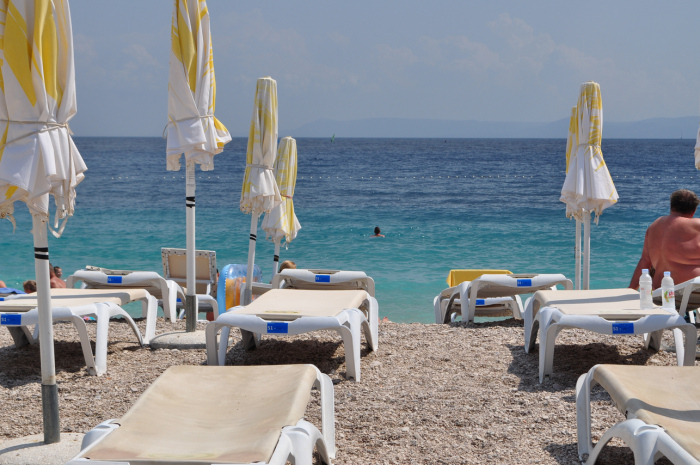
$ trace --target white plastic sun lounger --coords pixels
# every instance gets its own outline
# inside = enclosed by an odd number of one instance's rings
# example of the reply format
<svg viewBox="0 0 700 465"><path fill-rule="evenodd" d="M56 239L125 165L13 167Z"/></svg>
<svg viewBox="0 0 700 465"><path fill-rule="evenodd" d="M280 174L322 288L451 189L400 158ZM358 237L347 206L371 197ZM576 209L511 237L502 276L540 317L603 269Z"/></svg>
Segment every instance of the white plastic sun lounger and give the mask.
<svg viewBox="0 0 700 465"><path fill-rule="evenodd" d="M152 301L151 305L155 308L155 299L144 290L132 289L117 292L111 291L68 289L51 289L52 317L54 322L65 321L72 322L78 331L81 346L88 370L91 375L103 375L106 371L109 321L111 317L120 316L126 319L137 338L140 345L144 344L141 334L132 318L120 306L129 301L139 300L141 298ZM0 301L0 325L8 328L17 347L38 341L38 314L36 294L29 294ZM94 317L97 323L95 357L93 354L84 319L87 315ZM31 325L35 325L34 335L27 328Z"/></svg>
<svg viewBox="0 0 700 465"><path fill-rule="evenodd" d="M82 282L87 289L117 290L127 288L144 289L158 300L162 300L165 318L173 322L176 317L176 304L178 297L184 300L184 293L178 284L174 281L165 279L157 273L152 271L141 271L115 270L87 265L84 270L78 270L66 280L68 288L74 288L76 283Z"/></svg>
<svg viewBox="0 0 700 465"><path fill-rule="evenodd" d="M597 365L578 379L576 390L578 450L581 461L588 454L585 464L590 465L594 464L604 446L615 437L622 439L633 452L636 465L650 465L663 456L675 464L700 465L700 406L696 395L700 381L700 368L693 367L607 365ZM601 385L610 395L620 412L624 414L626 419L612 426L593 447L592 443L590 398L592 389L597 384Z"/></svg>
<svg viewBox="0 0 700 465"><path fill-rule="evenodd" d="M235 307L208 324L206 330L207 359L209 365L223 365L228 346L229 332L232 327L240 327L246 348L254 348L259 334L294 335L320 330L334 330L340 333L343 340L346 355L347 377L360 381L361 331L363 331L369 347L373 351L377 349L378 335L378 305L376 299L363 290L339 290L271 289L246 306ZM217 335L221 329L220 345L216 341Z"/></svg>
<svg viewBox="0 0 700 465"><path fill-rule="evenodd" d="M108 465L209 464L265 464L284 465L287 461L301 465L310 465L313 460L313 450L317 450L323 462L329 464L335 456L334 409L333 385L330 378L311 365L279 365L223 367L177 366L168 368L142 395L121 419L103 422L85 435L80 453L65 465L85 465L91 463ZM322 426L320 431L311 423L303 419L313 386L320 390ZM192 393L198 398L192 403Z"/></svg>
<svg viewBox="0 0 700 465"><path fill-rule="evenodd" d="M694 365L697 332L695 326L688 323L675 311L670 312L657 307L650 310L639 310L639 292L628 288L622 289L547 291L538 291L528 301L523 315L525 331L525 351L529 352L534 346L539 328L539 377L541 384L553 371L553 359L556 337L561 330L567 328L577 328L610 335L629 335L644 334L645 347L658 350L661 342L661 334L663 330L673 330L677 349L676 353L678 365ZM682 333L685 337L685 347L683 340Z"/></svg>
<svg viewBox="0 0 700 465"><path fill-rule="evenodd" d="M555 289L557 285L561 285L568 289L572 289L574 284L562 274L484 274L471 281L465 281L443 291L434 299L435 323L448 323L455 320L457 316L461 315L463 321L473 322L479 305L480 314L492 316L503 315L503 309L510 309L514 318L521 318L522 306L520 295L533 293L543 289ZM466 319L463 310L466 305L467 309Z"/></svg>
<svg viewBox="0 0 700 465"><path fill-rule="evenodd" d="M688 315L691 323L696 323L695 312L700 306L700 277L678 284L674 288L676 306L679 313L682 316ZM653 296L656 303L660 305L662 293L660 288L653 292Z"/></svg>

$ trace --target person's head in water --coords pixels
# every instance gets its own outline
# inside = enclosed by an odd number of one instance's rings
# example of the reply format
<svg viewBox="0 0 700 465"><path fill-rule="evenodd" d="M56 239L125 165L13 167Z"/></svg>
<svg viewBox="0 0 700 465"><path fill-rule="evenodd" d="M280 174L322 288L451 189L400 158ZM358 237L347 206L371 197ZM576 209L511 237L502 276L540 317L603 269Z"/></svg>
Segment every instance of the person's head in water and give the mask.
<svg viewBox="0 0 700 465"><path fill-rule="evenodd" d="M670 199L670 211L684 215L693 215L700 203L700 199L698 197L693 191L686 189L681 189L672 193Z"/></svg>
<svg viewBox="0 0 700 465"><path fill-rule="evenodd" d="M378 226L374 228L374 235L370 237L385 237L382 233L381 235L381 230Z"/></svg>

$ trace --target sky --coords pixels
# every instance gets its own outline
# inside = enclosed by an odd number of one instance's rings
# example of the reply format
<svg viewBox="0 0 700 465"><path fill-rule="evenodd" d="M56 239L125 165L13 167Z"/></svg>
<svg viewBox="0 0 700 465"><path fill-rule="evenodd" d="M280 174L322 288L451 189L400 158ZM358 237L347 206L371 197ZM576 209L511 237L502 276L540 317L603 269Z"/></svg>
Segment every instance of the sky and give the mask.
<svg viewBox="0 0 700 465"><path fill-rule="evenodd" d="M295 128L320 119L351 120L370 118L394 118L520 122L549 122L568 117L577 99L580 84L591 79L600 83L606 121L624 122L654 118L700 115L700 4L697 0L651 1L647 0L587 1L585 10L580 2L531 0L451 1L390 0L376 1L292 1L206 0L210 14L217 89L216 115L235 137L248 135L257 77L271 76L278 82L279 136L292 135ZM161 136L167 120L167 87L173 2L169 0L72 0L70 4L74 39L78 112L70 124L75 136Z"/></svg>

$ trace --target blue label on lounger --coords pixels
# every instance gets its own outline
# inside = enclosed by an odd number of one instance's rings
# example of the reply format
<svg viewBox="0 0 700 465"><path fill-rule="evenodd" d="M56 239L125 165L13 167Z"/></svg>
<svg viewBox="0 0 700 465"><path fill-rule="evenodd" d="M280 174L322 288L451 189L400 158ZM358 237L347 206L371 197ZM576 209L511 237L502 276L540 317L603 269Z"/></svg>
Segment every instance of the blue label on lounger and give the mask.
<svg viewBox="0 0 700 465"><path fill-rule="evenodd" d="M275 334L273 333L282 334L287 334L288 332L288 323L274 322L276 323L267 323L267 333L270 334Z"/></svg>
<svg viewBox="0 0 700 465"><path fill-rule="evenodd" d="M0 297L0 301L4 301L6 299L4 297Z"/></svg>
<svg viewBox="0 0 700 465"><path fill-rule="evenodd" d="M613 323L612 328L612 333L615 334L634 334L634 324L632 323Z"/></svg>
<svg viewBox="0 0 700 465"><path fill-rule="evenodd" d="M532 285L532 280L530 279L517 279L517 287L531 287Z"/></svg>
<svg viewBox="0 0 700 465"><path fill-rule="evenodd" d="M481 306L485 305L485 299L476 299L476 304L477 306Z"/></svg>
<svg viewBox="0 0 700 465"><path fill-rule="evenodd" d="M330 283L330 275L316 275L315 278L315 282L326 283Z"/></svg>
<svg viewBox="0 0 700 465"><path fill-rule="evenodd" d="M0 325L21 325L21 315L15 314L6 314L0 316Z"/></svg>
<svg viewBox="0 0 700 465"><path fill-rule="evenodd" d="M122 276L108 276L107 279L107 283L121 284L122 282Z"/></svg>

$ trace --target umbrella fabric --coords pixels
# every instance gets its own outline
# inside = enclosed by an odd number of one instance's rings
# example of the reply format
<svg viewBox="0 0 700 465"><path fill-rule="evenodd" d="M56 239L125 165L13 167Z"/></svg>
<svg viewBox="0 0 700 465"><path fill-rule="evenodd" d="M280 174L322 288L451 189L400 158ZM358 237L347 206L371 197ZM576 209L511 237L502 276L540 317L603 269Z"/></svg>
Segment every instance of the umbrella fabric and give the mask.
<svg viewBox="0 0 700 465"><path fill-rule="evenodd" d="M577 126L577 107L572 107L570 119L569 129L567 138L566 155L566 174L569 170L569 166L571 158L573 152L575 157L575 152L578 145ZM573 213L571 206L567 202L566 207L566 213L567 217L571 217Z"/></svg>
<svg viewBox="0 0 700 465"><path fill-rule="evenodd" d="M275 242L285 240L286 244L290 243L296 236L301 227L294 212L293 198L296 181L297 169L297 156L296 141L291 137L284 137L280 142L277 156L274 167L275 179L282 197L282 202L276 206L265 216L262 225L267 234L267 238Z"/></svg>
<svg viewBox="0 0 700 465"><path fill-rule="evenodd" d="M603 210L617 202L618 195L611 177L604 160L600 145L602 138L603 116L602 102L599 85L593 81L582 84L578 101L576 115L578 144L569 161L569 167L561 193L560 200L571 207L571 215L580 220L584 212L596 213L596 224Z"/></svg>
<svg viewBox="0 0 700 465"><path fill-rule="evenodd" d="M68 2L40 2L15 0L6 4L6 10L0 10L0 26L4 41L0 63L0 218L7 218L14 223L14 202L23 201L33 215L49 218L49 194L54 197L56 208L56 228L60 217L64 219L63 225L55 235L59 236L68 217L73 215L75 204L75 188L83 179L87 168L71 137L68 121L77 113L73 48Z"/></svg>
<svg viewBox="0 0 700 465"><path fill-rule="evenodd" d="M700 127L699 127L696 141L695 150L695 165L697 169L700 169Z"/></svg>
<svg viewBox="0 0 700 465"><path fill-rule="evenodd" d="M212 170L214 156L222 151L225 144L232 140L227 128L214 116L215 107L216 87L210 26L210 18L205 0L175 0L172 20L168 94L167 159L167 170L179 171L181 154L184 154L186 163L190 161L199 164L203 171Z"/></svg>
<svg viewBox="0 0 700 465"><path fill-rule="evenodd" d="M243 212L260 214L269 211L282 201L272 168L277 154L277 120L278 116L277 103L277 88L276 81L270 77L258 78L256 89L253 114L249 133L247 150L246 167L240 202L240 207Z"/></svg>

